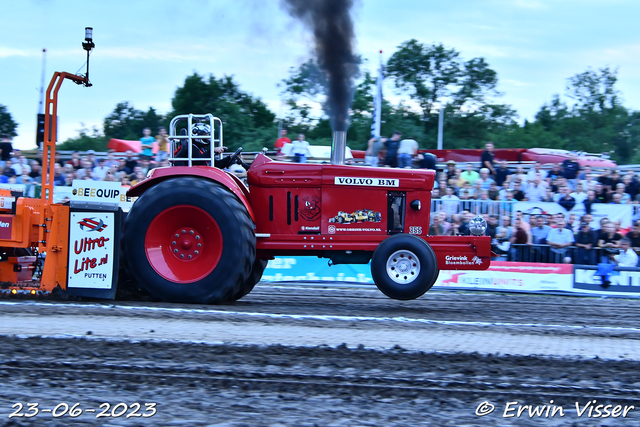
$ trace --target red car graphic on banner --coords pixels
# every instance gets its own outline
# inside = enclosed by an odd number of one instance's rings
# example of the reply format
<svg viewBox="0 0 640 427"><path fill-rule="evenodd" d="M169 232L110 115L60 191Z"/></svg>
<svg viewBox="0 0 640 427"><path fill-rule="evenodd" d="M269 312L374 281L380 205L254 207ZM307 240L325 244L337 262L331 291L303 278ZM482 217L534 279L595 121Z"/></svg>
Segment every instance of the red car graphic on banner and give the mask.
<svg viewBox="0 0 640 427"><path fill-rule="evenodd" d="M102 232L107 226L103 220L96 221L95 218L85 218L78 222L81 230L90 232L95 231Z"/></svg>

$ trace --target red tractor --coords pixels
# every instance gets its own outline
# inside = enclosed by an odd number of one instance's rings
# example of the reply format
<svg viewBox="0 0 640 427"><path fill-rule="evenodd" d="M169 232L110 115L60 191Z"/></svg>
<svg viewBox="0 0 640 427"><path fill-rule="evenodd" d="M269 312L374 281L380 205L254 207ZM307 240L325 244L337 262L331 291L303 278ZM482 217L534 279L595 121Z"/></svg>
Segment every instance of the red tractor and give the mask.
<svg viewBox="0 0 640 427"><path fill-rule="evenodd" d="M472 221L471 228L475 236L428 236L431 193L434 181L434 171L364 167L344 165L346 132L334 132L331 164L290 163L274 161L262 154L257 155L247 172L248 188L234 175L214 166L235 162L242 149L224 159L217 159L213 147L223 145L222 122L210 114L200 115L191 114L174 118L170 125L171 167L153 169L147 179L130 189L127 196L138 197L126 219L122 245L129 273L141 289L160 300L199 303L223 303L237 300L248 294L260 279L268 261L276 256L315 256L329 259L330 264L371 263L372 276L377 287L386 295L395 299L407 300L419 297L433 286L441 269L482 270L489 268L491 253L490 238L482 235L487 226L480 217ZM334 221L341 213L360 212L380 213L371 221Z"/></svg>

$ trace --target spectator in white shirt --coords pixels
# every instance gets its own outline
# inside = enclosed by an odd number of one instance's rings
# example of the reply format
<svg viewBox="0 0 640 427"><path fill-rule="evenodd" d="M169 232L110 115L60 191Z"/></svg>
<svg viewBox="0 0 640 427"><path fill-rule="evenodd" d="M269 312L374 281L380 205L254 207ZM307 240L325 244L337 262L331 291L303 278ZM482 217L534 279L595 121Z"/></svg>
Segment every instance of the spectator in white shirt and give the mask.
<svg viewBox="0 0 640 427"><path fill-rule="evenodd" d="M119 162L116 160L114 158L113 152L109 152L107 156L107 158L104 164L107 168L110 168L114 166L118 167Z"/></svg>
<svg viewBox="0 0 640 427"><path fill-rule="evenodd" d="M91 174L92 179L95 180L101 181L105 178L108 171L109 171L109 167L105 166L105 160L103 159L99 159L99 166L95 167L93 170Z"/></svg>
<svg viewBox="0 0 640 427"><path fill-rule="evenodd" d="M412 138L409 138L401 140L397 153L398 168L411 168L413 159L417 155L418 149L418 143Z"/></svg>
<svg viewBox="0 0 640 427"><path fill-rule="evenodd" d="M514 175L511 179L512 184L514 182L516 178L521 180L519 181L524 182L526 182L527 175L524 171L524 169L522 165L518 165L516 169L516 173Z"/></svg>
<svg viewBox="0 0 640 427"><path fill-rule="evenodd" d="M442 202L442 210L447 213L449 217L454 214L458 213L459 204L460 198L454 194L454 189L451 187L446 187L446 194L440 198Z"/></svg>
<svg viewBox="0 0 640 427"><path fill-rule="evenodd" d="M76 179L82 179L91 178L91 174L93 169L92 164L87 158L83 158L81 162L83 167L82 168L77 170L76 173Z"/></svg>
<svg viewBox="0 0 640 427"><path fill-rule="evenodd" d="M11 167L13 168L16 173L17 177L23 175L23 169L26 169L26 174L29 174L31 171L31 169L25 156L21 154L19 154L15 160Z"/></svg>
<svg viewBox="0 0 640 427"><path fill-rule="evenodd" d="M502 187L499 192L498 195L499 200L505 200L509 191L509 184L511 184L507 181L504 181Z"/></svg>
<svg viewBox="0 0 640 427"><path fill-rule="evenodd" d="M474 184L480 183L480 189L483 190L489 190L491 183L492 183L496 182L491 178L489 176L490 170L487 168L481 168L480 171L480 178Z"/></svg>
<svg viewBox="0 0 640 427"><path fill-rule="evenodd" d="M546 193L546 187L541 180L538 175L534 180L531 185L529 185L525 194L528 201L535 202L539 202L545 197Z"/></svg>
<svg viewBox="0 0 640 427"><path fill-rule="evenodd" d="M536 162L535 162L532 169L527 173L527 181L531 183L535 181L536 177L538 177L539 176L541 180L546 180L547 176L548 175L546 171L541 169L541 167L540 163Z"/></svg>
<svg viewBox="0 0 640 427"><path fill-rule="evenodd" d="M311 154L309 149L310 145L305 139L305 134L298 134L297 140L292 141L291 146L292 144L291 150L289 155L294 157L294 161L300 163L307 163L307 159Z"/></svg>
<svg viewBox="0 0 640 427"><path fill-rule="evenodd" d="M619 241L620 254L616 255L611 255L616 264L620 267L636 267L638 264L638 256L635 252L631 247L631 243L629 239L624 238Z"/></svg>
<svg viewBox="0 0 640 427"><path fill-rule="evenodd" d="M583 203L585 199L586 200L588 196L586 192L584 191L584 187L582 183L578 183L576 186L576 191L572 192L570 195L576 200L576 204Z"/></svg>

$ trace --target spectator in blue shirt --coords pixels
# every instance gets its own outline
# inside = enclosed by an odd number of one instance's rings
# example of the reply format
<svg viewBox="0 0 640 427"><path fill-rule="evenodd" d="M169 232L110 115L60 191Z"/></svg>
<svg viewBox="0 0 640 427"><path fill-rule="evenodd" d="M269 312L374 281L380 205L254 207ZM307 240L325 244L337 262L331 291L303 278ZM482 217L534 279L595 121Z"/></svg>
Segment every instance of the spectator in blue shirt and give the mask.
<svg viewBox="0 0 640 427"><path fill-rule="evenodd" d="M543 216L538 215L533 218L533 226L531 229L533 244L545 244L549 233L552 229L550 226L546 225Z"/></svg>
<svg viewBox="0 0 640 427"><path fill-rule="evenodd" d="M391 138L387 139L384 144L386 149L386 153L384 161L384 166L397 167L397 154L399 146L402 133L398 131L395 131Z"/></svg>
<svg viewBox="0 0 640 427"><path fill-rule="evenodd" d="M580 171L580 166L578 162L575 154L571 154L569 159L564 160L562 163L563 176L568 180L574 180L577 178Z"/></svg>
<svg viewBox="0 0 640 427"><path fill-rule="evenodd" d="M480 181L480 188L483 190L487 190L487 192L490 188L490 185L495 182L492 178L489 177L490 170L487 168L483 168L481 169L480 170L480 176L478 180L476 182Z"/></svg>
<svg viewBox="0 0 640 427"><path fill-rule="evenodd" d="M153 156L152 150L154 141L155 143L155 138L151 136L151 129L147 127L143 129L143 136L144 137L140 138L142 151L141 155L150 158Z"/></svg>
<svg viewBox="0 0 640 427"><path fill-rule="evenodd" d="M566 222L563 216L557 218L556 221L557 228L552 229L547 236L547 242L551 247L551 261L555 263L561 263L565 261L565 255L567 255L567 248L575 243L573 232L565 228Z"/></svg>
<svg viewBox="0 0 640 427"><path fill-rule="evenodd" d="M509 182L511 178L512 173L507 167L507 162L503 160L503 161L500 162L500 166L496 171L495 176L494 174L495 181L496 179L497 186L502 187L503 183L505 182Z"/></svg>

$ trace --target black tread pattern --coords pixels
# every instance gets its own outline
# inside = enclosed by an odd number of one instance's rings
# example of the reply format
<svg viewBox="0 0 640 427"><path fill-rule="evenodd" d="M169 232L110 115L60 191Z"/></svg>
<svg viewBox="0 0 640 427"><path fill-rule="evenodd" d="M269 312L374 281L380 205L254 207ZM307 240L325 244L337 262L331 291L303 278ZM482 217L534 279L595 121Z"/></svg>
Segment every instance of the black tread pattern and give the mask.
<svg viewBox="0 0 640 427"><path fill-rule="evenodd" d="M260 280L267 265L269 261L260 259L256 259L254 263L250 274L242 286L239 292L230 299L230 301L236 301L249 294Z"/></svg>

